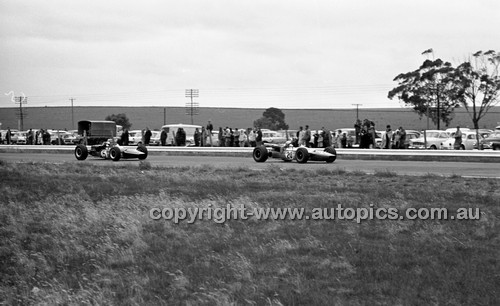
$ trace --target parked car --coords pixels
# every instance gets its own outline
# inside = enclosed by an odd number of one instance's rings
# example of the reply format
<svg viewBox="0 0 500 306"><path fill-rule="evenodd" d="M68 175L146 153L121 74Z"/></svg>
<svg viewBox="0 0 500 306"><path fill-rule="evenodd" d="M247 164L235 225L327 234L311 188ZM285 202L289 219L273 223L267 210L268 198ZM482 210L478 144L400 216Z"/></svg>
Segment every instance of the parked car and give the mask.
<svg viewBox="0 0 500 306"><path fill-rule="evenodd" d="M27 134L26 132L12 132L11 140L12 144L23 145L27 144L27 138L26 140Z"/></svg>
<svg viewBox="0 0 500 306"><path fill-rule="evenodd" d="M292 139L297 138L297 134L298 130L279 130L276 132L278 132L280 136L285 138L288 142L288 140L294 140Z"/></svg>
<svg viewBox="0 0 500 306"><path fill-rule="evenodd" d="M160 140L160 136L161 132L159 131L151 131L152 133L152 135L150 139L149 145L154 146L160 146L161 142Z"/></svg>
<svg viewBox="0 0 500 306"><path fill-rule="evenodd" d="M262 133L262 142L265 143L270 143L279 144L284 143L287 141L286 137L287 136L282 133L276 131L264 129L261 129Z"/></svg>
<svg viewBox="0 0 500 306"><path fill-rule="evenodd" d="M479 141L479 148L480 150L489 149L496 150L500 150L500 130L498 130L488 135Z"/></svg>
<svg viewBox="0 0 500 306"><path fill-rule="evenodd" d="M447 140L450 136L446 131L438 130L426 130L424 135L423 133L420 137L414 139L410 139L410 143L409 148L412 149L440 149L443 142ZM425 137L427 141L427 146L425 146Z"/></svg>
<svg viewBox="0 0 500 306"><path fill-rule="evenodd" d="M422 133L419 132L414 130L406 130L405 147L407 149L410 147L412 138L413 139L416 139L422 137Z"/></svg>
<svg viewBox="0 0 500 306"><path fill-rule="evenodd" d="M466 132L462 132L462 143L460 148L458 149L463 150L470 150L474 149L474 146L476 142L476 132L468 131L464 131ZM442 149L447 150L452 150L454 149L455 137L455 132L452 132L449 139L448 139L442 143ZM478 136L482 139L481 135Z"/></svg>
<svg viewBox="0 0 500 306"><path fill-rule="evenodd" d="M132 130L130 131L129 132L129 145L134 146L134 145L138 145L143 143L143 135L142 130Z"/></svg>
<svg viewBox="0 0 500 306"><path fill-rule="evenodd" d="M64 137L72 134L64 130L48 130L49 134L51 135L50 142L51 145L61 145L65 144L64 141Z"/></svg>
<svg viewBox="0 0 500 306"><path fill-rule="evenodd" d="M69 134L64 134L62 138L65 145L74 145L78 144L82 141L82 137L78 135L78 132L76 131L68 131Z"/></svg>

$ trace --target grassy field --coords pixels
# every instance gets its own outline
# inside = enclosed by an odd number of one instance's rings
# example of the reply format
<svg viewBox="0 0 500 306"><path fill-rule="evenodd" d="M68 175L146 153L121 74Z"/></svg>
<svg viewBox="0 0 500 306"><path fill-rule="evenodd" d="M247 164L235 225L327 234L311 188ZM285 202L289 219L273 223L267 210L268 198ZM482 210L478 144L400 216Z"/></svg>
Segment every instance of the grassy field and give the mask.
<svg viewBox="0 0 500 306"><path fill-rule="evenodd" d="M0 162L1 197L0 216L0 305L82 305L355 305L492 305L500 301L500 205L500 182L496 180L447 178L431 175L420 177L399 176L390 172L378 172L373 175L353 172L323 170L282 172L278 167L271 166L265 171L256 171L245 168L224 170L205 165L187 168L155 168L147 163L105 166L71 163L57 165L32 163L22 164ZM150 208L224 207L228 204L257 208L278 207L330 208L340 204L350 208L379 207L403 209L413 207L480 208L480 220L459 221L403 220L367 220L360 223L344 220L232 220L219 224L205 219L192 223L150 219Z"/></svg>

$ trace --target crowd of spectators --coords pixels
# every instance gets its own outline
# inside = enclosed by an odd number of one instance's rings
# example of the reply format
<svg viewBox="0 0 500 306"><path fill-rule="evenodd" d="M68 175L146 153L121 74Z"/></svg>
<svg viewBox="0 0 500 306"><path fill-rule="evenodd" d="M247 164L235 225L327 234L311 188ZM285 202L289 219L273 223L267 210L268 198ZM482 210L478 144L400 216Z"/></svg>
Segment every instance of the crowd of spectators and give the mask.
<svg viewBox="0 0 500 306"><path fill-rule="evenodd" d="M358 144L360 148L376 148L377 144L376 140L377 136L374 122L368 119L362 121L358 119L354 124L355 135L353 140L351 135L346 131L338 130L332 131L328 130L323 127L318 130L310 130L309 125L301 126L292 136L286 139L292 141L294 146L300 146L320 148L331 146L342 148L347 148ZM186 131L182 128L178 128L174 133L173 138L173 144L177 146L184 146L188 143L186 139L192 137L195 146L245 147L255 147L263 144L263 134L261 128L242 128L220 127L215 131L213 125L209 120L208 124L194 130L194 135L187 135ZM382 134L382 144L377 145L384 149L404 148L406 133L405 129L401 127L393 131L390 125L387 125L385 130ZM34 131L31 128L26 134L26 144L51 144L51 134L46 130L42 129ZM9 127L4 133L0 133L0 143L11 144L12 133ZM142 143L149 146L152 135L152 132L147 126L142 132ZM119 137L119 143L123 145L129 145L129 132L126 128ZM163 146L167 145L167 131L163 130L155 133L160 133L159 145Z"/></svg>

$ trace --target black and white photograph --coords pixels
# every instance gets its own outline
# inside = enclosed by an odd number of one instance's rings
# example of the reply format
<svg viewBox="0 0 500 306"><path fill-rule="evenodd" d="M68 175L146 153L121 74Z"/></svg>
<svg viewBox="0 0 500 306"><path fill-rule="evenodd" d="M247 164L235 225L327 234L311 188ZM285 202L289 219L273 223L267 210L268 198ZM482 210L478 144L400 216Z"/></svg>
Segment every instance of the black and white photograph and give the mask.
<svg viewBox="0 0 500 306"><path fill-rule="evenodd" d="M1 0L0 13L0 305L270 305L499 305L500 293L500 2L495 0L348 1L330 0L204 0L165 1Z"/></svg>

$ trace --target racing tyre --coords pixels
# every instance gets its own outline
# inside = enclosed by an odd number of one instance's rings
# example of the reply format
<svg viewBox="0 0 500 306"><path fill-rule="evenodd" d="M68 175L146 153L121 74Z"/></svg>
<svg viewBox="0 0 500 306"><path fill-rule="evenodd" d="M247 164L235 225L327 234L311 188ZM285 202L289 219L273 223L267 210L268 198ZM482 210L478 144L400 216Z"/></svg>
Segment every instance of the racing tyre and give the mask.
<svg viewBox="0 0 500 306"><path fill-rule="evenodd" d="M88 150L86 146L82 144L78 144L75 149L74 154L77 160L85 160L88 156Z"/></svg>
<svg viewBox="0 0 500 306"><path fill-rule="evenodd" d="M109 157L114 161L119 161L121 157L121 152L119 148L117 147L112 147L109 152Z"/></svg>
<svg viewBox="0 0 500 306"><path fill-rule="evenodd" d="M303 147L301 147L297 149L295 157L298 163L305 163L307 162L309 158L309 154L307 149Z"/></svg>
<svg viewBox="0 0 500 306"><path fill-rule="evenodd" d="M325 148L325 152L330 153L334 155L333 157L329 157L326 161L328 163L333 163L336 159L336 151L334 147L332 146L328 146L330 147Z"/></svg>
<svg viewBox="0 0 500 306"><path fill-rule="evenodd" d="M266 147L264 146L260 146L253 149L253 157L256 162L265 162L268 158L268 151Z"/></svg>
<svg viewBox="0 0 500 306"><path fill-rule="evenodd" d="M139 145L137 148L138 151L145 153L145 154L138 156L139 160L143 160L147 158L148 154L148 151L146 147L147 146Z"/></svg>

